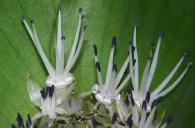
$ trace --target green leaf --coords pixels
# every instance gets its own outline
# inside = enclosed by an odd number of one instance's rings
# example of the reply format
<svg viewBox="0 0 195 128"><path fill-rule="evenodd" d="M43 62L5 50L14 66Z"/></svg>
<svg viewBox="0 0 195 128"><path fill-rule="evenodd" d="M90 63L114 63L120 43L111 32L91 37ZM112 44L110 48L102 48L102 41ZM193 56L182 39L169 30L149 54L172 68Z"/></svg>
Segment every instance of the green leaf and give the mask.
<svg viewBox="0 0 195 128"><path fill-rule="evenodd" d="M152 86L153 89L161 82L177 62L184 50L189 50L189 55L184 65L177 75L183 70L185 65L190 60L195 62L195 42L194 30L195 22L195 4L194 0L149 0L145 1L141 0L100 0L96 1L88 0L65 0L61 1L43 0L36 0L32 1L26 0L1 0L0 5L0 82L0 127L4 128L9 127L12 122L15 122L16 113L20 111L24 117L28 113L34 114L38 111L31 103L26 88L26 80L27 74L31 74L34 79L43 87L47 74L42 62L20 19L22 16L26 16L27 20L34 19L41 43L46 53L53 64L55 60L54 55L54 42L56 39L56 26L57 10L60 4L62 9L63 25L63 31L67 39L66 55L69 54L76 30L77 16L78 9L82 6L86 14L85 21L88 26L88 31L81 54L73 70L76 80L76 92L80 92L89 91L96 81L95 65L93 59L92 44L94 43L98 45L100 63L105 77L105 73L111 45L111 37L115 34L118 38L117 51L115 59L120 68L127 55L128 43L132 36L132 26L135 21L139 23L138 35L138 50L140 66L141 68L139 73L141 76L149 51L150 43L156 43L158 32L163 31L165 35L161 49L157 69ZM195 94L195 78L195 69L193 66L184 79L174 91L164 99L160 106L160 111L166 110L166 116L173 116L173 122L171 127L189 128L194 126L195 118L195 104L194 100Z"/></svg>

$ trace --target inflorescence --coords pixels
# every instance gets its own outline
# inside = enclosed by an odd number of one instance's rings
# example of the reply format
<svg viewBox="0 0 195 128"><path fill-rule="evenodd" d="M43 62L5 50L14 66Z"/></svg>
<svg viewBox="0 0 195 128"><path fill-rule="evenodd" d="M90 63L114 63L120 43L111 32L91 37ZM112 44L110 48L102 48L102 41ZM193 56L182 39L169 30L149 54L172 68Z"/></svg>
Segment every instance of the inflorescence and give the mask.
<svg viewBox="0 0 195 128"><path fill-rule="evenodd" d="M137 28L137 24L134 25L132 42L131 40L130 43L127 57L119 71L117 71L118 67L114 60L114 52L116 48L117 40L116 36L112 36L112 42L105 80L103 80L101 67L98 58L98 50L96 45L93 44L95 65L97 72L97 83L92 87L92 91L87 95L84 96L86 97L73 95L72 92L75 86L75 79L73 75L70 71L79 55L83 44L86 31L86 26L83 22L83 16L82 9L79 9L78 23L75 37L70 54L67 61L66 66L64 66L65 37L62 33L61 16L61 10L58 11L57 39L56 48L56 68L54 69L41 46L35 27L35 22L31 20L32 30L23 16L22 20L26 29L30 36L47 70L48 74L44 87L41 89L29 74L28 79L27 88L30 98L34 105L40 108L40 111L31 118L29 113L25 122L19 112L16 119L18 125L12 124L12 128L20 127L21 128L38 128L38 123L40 123L40 119L46 117L46 120L43 127L78 127L78 123L81 126L88 126L94 128L98 126L111 127L122 127L126 128L130 127L145 128L164 128L171 123L171 118L164 119L164 113L157 118L154 116L158 105L166 95L174 89L183 78L193 63L189 62L184 70L180 75L170 86L166 87L170 82L182 64L182 63L189 52L184 52L175 66L160 84L156 86L156 89L150 91L150 87L156 70L160 48L163 37L163 33L159 33L157 43L154 52L149 54L143 74L141 78L139 76L139 66L137 44L136 34ZM132 89L126 90L123 88L131 88L125 86L129 83L132 85Z"/></svg>

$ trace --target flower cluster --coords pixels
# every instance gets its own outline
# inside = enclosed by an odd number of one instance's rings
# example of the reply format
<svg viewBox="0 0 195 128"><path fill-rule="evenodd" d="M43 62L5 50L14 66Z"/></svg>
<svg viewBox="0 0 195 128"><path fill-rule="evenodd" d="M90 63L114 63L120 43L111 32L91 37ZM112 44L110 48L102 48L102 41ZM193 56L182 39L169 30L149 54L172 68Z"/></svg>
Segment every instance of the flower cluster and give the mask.
<svg viewBox="0 0 195 128"><path fill-rule="evenodd" d="M116 48L117 40L116 36L112 36L111 51L109 57L105 81L103 80L101 67L98 58L98 50L96 45L93 44L95 65L97 72L97 83L92 87L92 91L87 95L79 97L71 94L75 86L75 79L73 75L70 71L79 55L83 43L86 30L86 25L83 24L83 19L82 9L79 10L78 24L75 37L70 54L67 61L66 66L64 66L65 38L62 34L61 15L61 10L58 11L57 39L56 44L56 68L53 67L46 55L42 47L37 34L34 21L31 20L32 30L23 16L22 20L26 29L30 36L49 74L42 89L37 84L29 74L27 84L27 88L30 98L34 105L41 109L40 111L31 118L29 114L25 123L19 112L17 115L17 123L20 128L38 128L37 120L43 117L47 117L46 123L42 126L46 128L53 127L78 127L82 126L95 128L99 125L106 127L114 127L125 128L129 127L146 128L164 128L171 123L171 118L164 120L164 113L157 118L155 116L157 105L163 100L161 99L173 90L183 78L193 63L189 62L184 70L176 80L168 87L166 87L181 65L188 53L184 52L178 62L172 70L157 87L153 92L150 88L157 65L158 58L160 47L163 37L163 33L159 34L155 50L148 57L141 81L139 77L139 70L138 55L136 35L137 25L134 25L132 42L130 41L129 49L127 52L127 56L120 70L117 71L118 67L114 60L114 52ZM123 90L124 88L131 88L126 86L129 82L132 86L132 90ZM12 124L12 128L16 128L16 124Z"/></svg>
<svg viewBox="0 0 195 128"><path fill-rule="evenodd" d="M116 45L116 37L113 37L112 42L112 47L109 60L107 69L106 82L103 84L102 80L100 64L99 65L97 54L97 49L94 44L95 62L97 70L98 84L95 84L92 91L95 95L95 98L101 103L105 105L109 112L110 116L113 125L118 127L129 126L127 127L135 126L139 128L152 128L150 127L159 128L163 128L167 126L170 122L168 119L163 125L161 121L155 121L154 117L157 105L158 105L164 96L165 96L173 90L183 78L189 69L192 65L192 62L189 62L184 70L181 74L169 87L165 88L167 84L168 84L175 74L187 55L187 51L183 53L181 58L172 70L164 80L159 84L155 90L151 92L149 89L156 69L158 58L161 42L163 38L163 33L159 33L158 39L154 53L147 58L147 62L142 76L141 83L139 83L139 71L138 54L136 37L137 25L135 25L134 28L132 41L130 41L129 51L128 52L129 54L122 67L117 77L115 77L116 71L116 66L113 62L114 49ZM127 83L130 78L131 80L133 90L129 90L127 95L124 99L120 94L121 90ZM123 76L126 69L129 64L129 72L123 82L120 83L120 81Z"/></svg>
<svg viewBox="0 0 195 128"><path fill-rule="evenodd" d="M56 118L56 114L68 114L74 110L80 109L81 105L81 101L79 99L75 100L70 96L73 89L74 89L75 83L75 79L71 72L70 71L79 55L80 52L84 41L84 37L86 32L86 25L83 24L82 19L83 18L82 9L79 10L78 23L76 33L72 48L69 56L67 62L66 66L64 66L65 38L65 37L62 33L61 16L61 12L59 9L58 14L57 39L56 44L56 66L55 70L46 55L43 49L39 40L38 35L35 28L35 24L33 20L31 20L32 27L32 31L23 16L22 20L23 22L41 58L49 75L45 83L45 87L41 90L34 80L33 81L30 77L28 80L27 89L29 93L31 101L37 106L41 109L41 113L37 113L32 119L35 120L43 116L47 115L51 118ZM71 109L66 110L67 107L66 102L72 101L70 100L74 100L77 104L75 106L71 106L72 111Z"/></svg>

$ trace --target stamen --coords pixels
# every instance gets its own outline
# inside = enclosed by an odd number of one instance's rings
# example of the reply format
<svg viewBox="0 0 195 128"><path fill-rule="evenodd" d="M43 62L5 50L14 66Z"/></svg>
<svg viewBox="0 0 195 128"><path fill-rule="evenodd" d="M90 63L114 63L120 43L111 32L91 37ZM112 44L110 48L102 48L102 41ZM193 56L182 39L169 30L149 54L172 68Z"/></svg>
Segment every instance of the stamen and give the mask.
<svg viewBox="0 0 195 128"><path fill-rule="evenodd" d="M133 63L134 69L134 76L136 89L138 89L139 81L139 68L138 57L137 48L137 44L136 33L138 24L136 24L138 23L134 24L134 28L133 39L133 46L135 47L134 50L135 48L134 53Z"/></svg>
<svg viewBox="0 0 195 128"><path fill-rule="evenodd" d="M56 74L57 76L62 74L63 73L64 65L64 42L63 44L61 37L62 39L62 32L61 27L62 29L61 20L61 13L59 8L58 15L58 20L57 33L57 37L56 52Z"/></svg>
<svg viewBox="0 0 195 128"><path fill-rule="evenodd" d="M68 58L67 64L65 68L65 74L69 72L72 61L75 53L76 49L79 39L80 31L81 31L82 21L82 14L79 10L79 15L77 27L75 38L74 40L70 54ZM83 9L78 9L81 10Z"/></svg>
<svg viewBox="0 0 195 128"><path fill-rule="evenodd" d="M146 111L142 111L141 114L141 118L139 122L139 128L143 128L143 126L146 120L147 112Z"/></svg>
<svg viewBox="0 0 195 128"><path fill-rule="evenodd" d="M133 51L132 47L132 43L130 41L129 51L129 55L130 61L129 65L130 75L132 82L133 88L134 90L138 90L138 89L135 84L134 73L133 61L134 59L133 54L132 50Z"/></svg>
<svg viewBox="0 0 195 128"><path fill-rule="evenodd" d="M169 74L158 87L157 85L158 88L155 89L152 94L154 96L158 94L159 92L163 90L168 83L173 77L181 65L185 57L186 55L187 57L187 52L184 52L180 60L179 61L173 69Z"/></svg>
<svg viewBox="0 0 195 128"><path fill-rule="evenodd" d="M126 78L123 80L121 84L117 86L117 91L115 92L119 93L127 83L128 82L130 78L130 74L128 74Z"/></svg>
<svg viewBox="0 0 195 128"><path fill-rule="evenodd" d="M51 77L54 77L55 73L53 68L46 55L45 54L45 53L42 48L39 40L38 37L34 24L33 22L32 25L33 32L32 33L33 35L32 39L34 43L35 47L36 45L37 51L38 51L40 56L41 56L42 60L45 65L46 68L48 72Z"/></svg>
<svg viewBox="0 0 195 128"><path fill-rule="evenodd" d="M116 112L114 112L112 118L112 124L115 124L116 120L117 122L118 113Z"/></svg>
<svg viewBox="0 0 195 128"><path fill-rule="evenodd" d="M117 37L113 36L112 41L112 49L111 50L109 59L108 64L106 78L106 86L108 86L111 79L112 70L113 62L114 51L116 44L117 39L115 38Z"/></svg>
<svg viewBox="0 0 195 128"><path fill-rule="evenodd" d="M174 89L183 78L189 69L192 65L192 62L189 62L187 66L180 76L179 76L175 82L166 89L159 94L159 95L157 96L162 97L166 95Z"/></svg>
<svg viewBox="0 0 195 128"><path fill-rule="evenodd" d="M152 121L153 121L156 108L152 109L152 110L149 115L144 125L144 128L148 128L152 125Z"/></svg>
<svg viewBox="0 0 195 128"><path fill-rule="evenodd" d="M120 82L123 76L125 71L128 66L130 60L129 56L128 56L123 65L120 71L117 76L116 80L116 84L117 86Z"/></svg>
<svg viewBox="0 0 195 128"><path fill-rule="evenodd" d="M78 44L78 46L72 59L72 61L70 65L68 70L66 71L69 71L71 69L75 62L81 50L82 45L84 41L84 37L86 32L86 27L87 29L86 24L83 28L83 32L81 34Z"/></svg>
<svg viewBox="0 0 195 128"><path fill-rule="evenodd" d="M154 73L156 69L158 58L160 48L161 42L163 35L164 34L160 33L159 36L157 44L154 55L150 70L149 70L146 86L146 91L148 91L150 87L154 74Z"/></svg>
<svg viewBox="0 0 195 128"><path fill-rule="evenodd" d="M97 47L94 43L93 47L94 51L94 55L96 67L97 71L98 82L101 86L103 84L102 77L100 63L99 65L97 54Z"/></svg>

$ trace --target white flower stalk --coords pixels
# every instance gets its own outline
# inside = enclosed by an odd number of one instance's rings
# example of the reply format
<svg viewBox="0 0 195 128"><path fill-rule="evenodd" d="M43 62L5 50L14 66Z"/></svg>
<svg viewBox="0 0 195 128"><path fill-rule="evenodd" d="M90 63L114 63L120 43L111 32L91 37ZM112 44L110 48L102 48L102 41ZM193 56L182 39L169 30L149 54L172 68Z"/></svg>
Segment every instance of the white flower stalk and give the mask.
<svg viewBox="0 0 195 128"><path fill-rule="evenodd" d="M96 45L93 45L94 49L94 55L97 72L98 82L99 83L95 84L92 90L92 91L95 95L95 98L100 102L106 105L109 105L113 102L111 101L119 100L120 98L120 94L119 94L122 89L127 83L130 78L130 75L126 75L128 76L121 82L121 80L123 76L125 71L128 66L129 61L129 57L128 56L124 63L121 69L118 74L119 75L116 75L117 67L117 65L113 63L114 52L116 45L117 40L116 37L113 37L112 40L112 48L111 50L109 59L108 64L106 78L104 84L103 82L101 72L101 68L98 60L97 53L97 49Z"/></svg>
<svg viewBox="0 0 195 128"><path fill-rule="evenodd" d="M133 41L130 45L129 51L130 61L130 69L131 79L133 87L132 95L136 105L138 108L142 108L144 102L145 102L147 107L146 108L147 111L151 111L151 106L153 102L157 99L161 98L165 96L173 90L183 78L191 66L193 62L189 62L185 69L181 74L176 80L176 81L172 83L169 87L166 88L166 86L174 76L181 65L183 61L187 54L187 52L184 52L184 53L178 62L172 70L168 75L161 83L161 84L157 86L157 88L153 91L152 92L149 90L151 85L156 68L157 64L160 47L163 36L162 32L161 34L160 32L157 43L153 57L153 59L152 60L150 56L147 60L147 61L143 74L142 78L141 83L139 83L138 72L139 68L138 67L139 63L138 62L136 39L136 33L137 27L136 25L134 26Z"/></svg>
<svg viewBox="0 0 195 128"><path fill-rule="evenodd" d="M83 25L82 20L82 9L80 9L79 12L78 23L75 38L73 44L66 66L64 66L64 62L65 42L65 38L62 34L61 15L60 9L58 12L58 20L57 33L56 52L56 68L53 67L45 53L42 47L37 34L34 21L30 22L32 23L32 31L31 29L24 17L22 20L37 50L46 68L49 75L46 81L46 86L50 86L54 85L56 93L56 98L57 104L60 104L71 92L74 88L74 77L70 72L70 71L79 55L83 43L85 32L86 34L86 26Z"/></svg>

